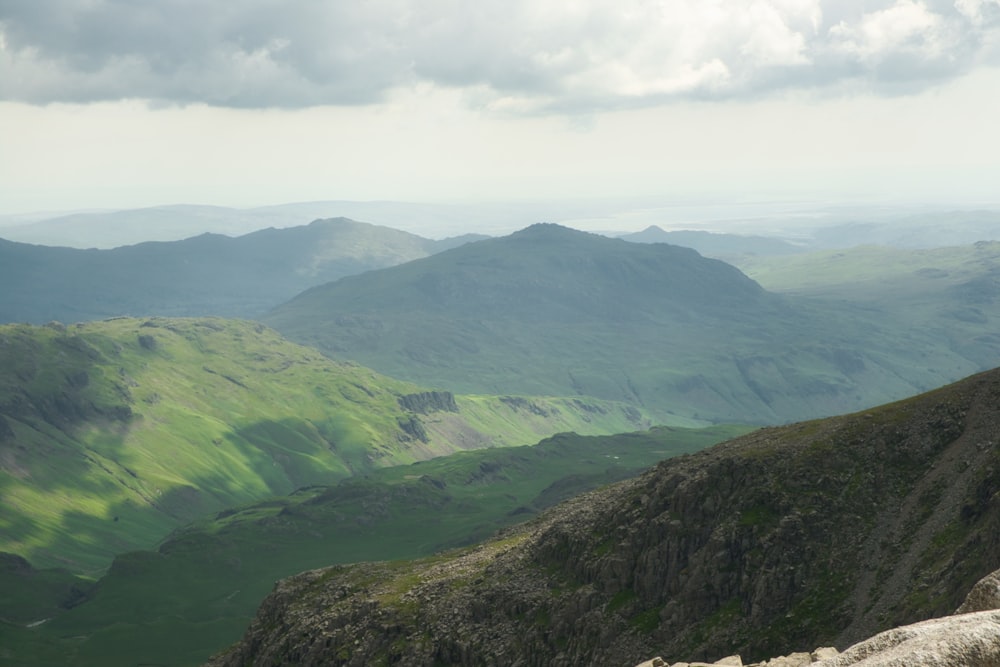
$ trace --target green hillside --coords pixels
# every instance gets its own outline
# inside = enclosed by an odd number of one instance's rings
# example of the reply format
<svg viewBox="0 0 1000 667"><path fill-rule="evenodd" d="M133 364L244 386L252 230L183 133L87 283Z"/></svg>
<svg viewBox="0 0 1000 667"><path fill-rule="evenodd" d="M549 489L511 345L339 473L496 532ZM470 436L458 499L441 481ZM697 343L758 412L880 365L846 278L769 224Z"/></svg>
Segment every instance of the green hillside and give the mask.
<svg viewBox="0 0 1000 667"><path fill-rule="evenodd" d="M983 242L977 244L926 249L907 249L884 246L860 246L852 248L806 253L790 256L746 256L732 262L767 289L784 293L845 299L867 303L911 305L917 300L932 301L945 296L960 298L964 293L967 301L974 296L976 286L987 287L986 283L1000 275L1000 242ZM989 295L979 289L981 298Z"/></svg>
<svg viewBox="0 0 1000 667"><path fill-rule="evenodd" d="M406 466L385 468L326 487L306 488L292 495L228 510L177 531L156 550L121 555L107 574L72 610L57 610L59 595L65 596L65 588L47 592L54 601L36 610L38 615L0 626L0 644L6 644L10 660L29 655L35 666L73 664L105 667L141 664L196 665L239 638L276 579L315 567L366 560L411 558L485 538L502 526L524 521L546 507L573 495L626 477L662 459L703 448L748 430L741 427L714 427L703 429L660 428L626 435L587 437L564 433L531 446L462 452ZM0 587L20 579L0 573ZM45 617L52 620L30 628L24 627ZM0 618L13 615L0 603ZM47 599L44 591L36 597L36 606Z"/></svg>
<svg viewBox="0 0 1000 667"><path fill-rule="evenodd" d="M883 321L892 322L901 330L925 332L948 344L950 348L983 367L991 367L997 363L997 324L1000 314L1000 243L984 241L969 245L926 249L908 249L880 246L866 246L785 257L745 257L734 263L771 291L836 303L848 301L877 314ZM937 357L928 363L941 364L945 361Z"/></svg>
<svg viewBox="0 0 1000 667"><path fill-rule="evenodd" d="M213 319L119 319L71 326L0 325L0 527L0 551L18 554L38 567L62 566L77 572L94 573L103 570L117 553L154 545L173 528L221 509L311 485L326 484L379 467L409 463L462 449L532 443L555 432L612 433L647 427L650 419L635 407L592 400L509 397L456 397L394 380L357 365L332 361L313 350L290 343L258 323Z"/></svg>
<svg viewBox="0 0 1000 667"><path fill-rule="evenodd" d="M347 278L309 290L271 312L264 320L296 341L313 345L335 358L352 359L390 375L461 392L585 395L630 402L666 419L672 414L705 420L774 423L858 409L925 390L1000 361L1000 340L977 342L973 349L936 328L916 328L901 320L887 320L866 304L773 294L728 264L702 257L692 250L663 244L636 244L550 225L536 225L506 237L480 241L402 265Z"/></svg>

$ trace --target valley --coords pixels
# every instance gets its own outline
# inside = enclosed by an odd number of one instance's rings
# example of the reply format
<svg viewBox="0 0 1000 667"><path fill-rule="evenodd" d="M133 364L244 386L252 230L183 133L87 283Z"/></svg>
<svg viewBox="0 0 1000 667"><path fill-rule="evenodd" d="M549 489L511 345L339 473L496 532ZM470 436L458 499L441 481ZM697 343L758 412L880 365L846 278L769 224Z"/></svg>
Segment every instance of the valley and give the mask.
<svg viewBox="0 0 1000 667"><path fill-rule="evenodd" d="M647 432L610 436L581 436L565 433L526 447L500 447L457 453L410 465L375 469L330 486L309 486L290 494L228 509L174 531L153 550L120 554L97 583L61 578L45 589L41 582L59 577L53 570L29 572L12 564L0 571L0 589L13 591L33 580L32 597L0 598L0 639L13 656L32 656L32 664L55 667L67 663L100 667L146 663L199 664L241 636L259 604L279 578L334 563L419 557L488 537L502 527L528 520L545 508L581 492L633 475L663 458L696 451L746 431L747 427L715 427L699 429L660 427Z"/></svg>
<svg viewBox="0 0 1000 667"><path fill-rule="evenodd" d="M1000 371L992 371L924 395L852 415L759 430L688 456L665 460L637 478L576 497L539 517L475 546L406 562L361 563L306 572L281 582L263 604L242 641L212 661L213 666L248 665L499 664L521 655L527 664L636 665L654 654L703 661L737 653L752 660L825 646L846 646L891 627L953 612L976 581L1000 567L1000 402Z"/></svg>

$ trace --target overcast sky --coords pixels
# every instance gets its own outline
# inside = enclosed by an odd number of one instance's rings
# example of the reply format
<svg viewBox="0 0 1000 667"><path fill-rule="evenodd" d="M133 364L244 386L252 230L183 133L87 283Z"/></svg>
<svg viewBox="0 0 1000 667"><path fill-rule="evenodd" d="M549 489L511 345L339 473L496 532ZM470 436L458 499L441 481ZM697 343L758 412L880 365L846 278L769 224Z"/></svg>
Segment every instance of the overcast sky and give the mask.
<svg viewBox="0 0 1000 667"><path fill-rule="evenodd" d="M716 196L842 199L873 197L975 204L1000 198L1000 0L208 0L0 0L0 213L103 207L118 208L182 202L244 206L326 199L448 201L650 196L683 198Z"/></svg>

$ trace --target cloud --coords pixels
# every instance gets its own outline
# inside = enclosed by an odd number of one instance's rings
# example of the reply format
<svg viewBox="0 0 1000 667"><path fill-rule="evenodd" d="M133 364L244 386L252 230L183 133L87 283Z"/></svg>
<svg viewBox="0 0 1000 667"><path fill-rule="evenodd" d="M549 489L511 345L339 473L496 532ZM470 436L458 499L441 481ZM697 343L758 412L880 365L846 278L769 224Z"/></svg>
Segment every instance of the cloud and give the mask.
<svg viewBox="0 0 1000 667"><path fill-rule="evenodd" d="M156 0L37 0L22 2L0 1L0 99L32 103L87 102L134 98L165 104L203 103L223 107L296 107L375 104L401 88L428 85L463 90L470 105L517 112L579 112L652 105L678 99L759 96L787 88L863 90L891 93L922 88L960 75L997 57L1000 28L1000 0L881 0L541 0L329 0Z"/></svg>

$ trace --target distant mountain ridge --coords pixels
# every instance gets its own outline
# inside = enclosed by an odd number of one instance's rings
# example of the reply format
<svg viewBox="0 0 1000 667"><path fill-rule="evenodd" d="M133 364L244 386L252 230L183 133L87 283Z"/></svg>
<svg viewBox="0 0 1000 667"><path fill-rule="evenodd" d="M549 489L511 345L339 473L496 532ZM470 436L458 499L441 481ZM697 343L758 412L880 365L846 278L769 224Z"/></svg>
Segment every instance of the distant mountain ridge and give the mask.
<svg viewBox="0 0 1000 667"><path fill-rule="evenodd" d="M298 342L318 347L336 358L353 359L393 376L463 392L589 395L641 404L668 420L673 416L733 422L773 423L846 411L908 395L983 368L984 359L1000 359L1000 341L983 341L974 354L933 330L912 330L882 321L876 312L846 303L798 299L769 293L729 264L703 257L693 250L665 244L637 244L542 223L505 237L483 240L402 265L347 278L308 290L264 317L264 321ZM935 366L925 362L933 352Z"/></svg>
<svg viewBox="0 0 1000 667"><path fill-rule="evenodd" d="M748 255L766 256L795 254L806 250L804 246L798 246L782 239L763 236L718 233L699 230L682 230L666 231L656 225L652 225L639 232L622 235L618 237L627 241L643 243L667 243L694 249L704 256L723 259Z"/></svg>
<svg viewBox="0 0 1000 667"><path fill-rule="evenodd" d="M309 201L245 208L180 204L130 209L0 215L0 238L26 243L83 248L111 248L151 241L175 241L208 232L237 236L270 227L281 228L306 224L311 220L346 217L437 238L475 232L496 236L506 234L534 221L548 221L618 236L629 230L652 228L667 225L676 229L688 224L721 237L760 238L779 243L784 238L813 249L850 247L865 244L885 244L910 248L967 244L982 240L1000 240L1000 210L950 210L931 206L835 205L819 202L688 201L641 200L585 198L567 201L489 202L454 204L383 201ZM696 237L687 241L665 240L683 245L705 241Z"/></svg>
<svg viewBox="0 0 1000 667"><path fill-rule="evenodd" d="M0 240L0 280L6 288L0 293L0 322L42 323L55 320L67 323L127 315L254 317L311 286L356 273L409 261L479 238L474 236L436 241L384 227L341 218L315 221L308 225L281 229L267 229L234 238L210 233L174 242L151 242L105 250L83 250L22 244Z"/></svg>

